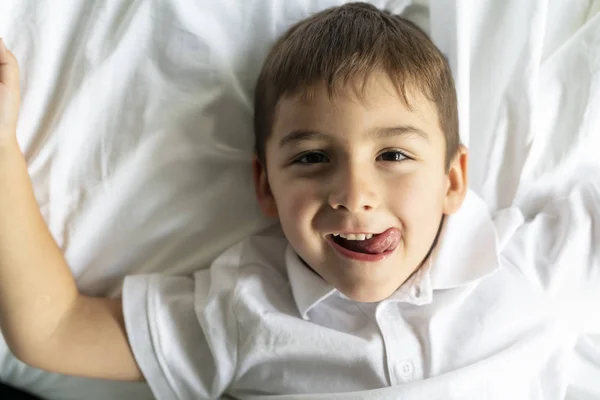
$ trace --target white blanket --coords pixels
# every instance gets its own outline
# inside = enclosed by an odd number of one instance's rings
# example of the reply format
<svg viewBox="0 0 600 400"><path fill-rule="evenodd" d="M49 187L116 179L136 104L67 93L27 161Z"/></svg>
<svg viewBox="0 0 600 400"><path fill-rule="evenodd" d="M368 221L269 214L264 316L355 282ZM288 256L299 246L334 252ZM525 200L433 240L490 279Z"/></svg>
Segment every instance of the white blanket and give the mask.
<svg viewBox="0 0 600 400"><path fill-rule="evenodd" d="M36 194L54 237L63 248L82 292L118 296L123 275L148 272L187 273L206 266L225 247L271 223L261 217L254 199L249 169L252 152L252 89L268 47L289 25L320 9L346 2L339 0L136 0L1 0L0 5L0 33L21 63L23 99L18 136L28 160ZM427 29L450 60L459 90L462 140L471 147L471 186L496 209L516 201L532 213L554 191L567 189L552 179L560 174L572 177L571 169L600 148L600 96L599 51L600 25L597 0L430 0L372 0L374 4L408 16ZM0 379L53 399L151 399L146 385L107 382L60 376L30 368L15 360L0 343ZM599 397L600 356L593 337L581 340L571 399L585 399L585 393Z"/></svg>

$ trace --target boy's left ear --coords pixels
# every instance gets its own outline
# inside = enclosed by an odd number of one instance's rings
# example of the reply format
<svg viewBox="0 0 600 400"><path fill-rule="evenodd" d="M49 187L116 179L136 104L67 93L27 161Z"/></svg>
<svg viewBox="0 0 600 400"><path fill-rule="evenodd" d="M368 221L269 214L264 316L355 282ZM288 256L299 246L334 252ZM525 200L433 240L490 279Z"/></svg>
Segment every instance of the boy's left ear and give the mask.
<svg viewBox="0 0 600 400"><path fill-rule="evenodd" d="M255 155L252 162L253 166L253 173L254 183L257 200L265 216L270 217L278 217L277 207L268 181L267 172L266 168L256 155Z"/></svg>
<svg viewBox="0 0 600 400"><path fill-rule="evenodd" d="M449 166L446 198L444 204L444 214L448 215L454 213L459 209L463 202L468 190L468 150L465 146L460 145L456 155Z"/></svg>

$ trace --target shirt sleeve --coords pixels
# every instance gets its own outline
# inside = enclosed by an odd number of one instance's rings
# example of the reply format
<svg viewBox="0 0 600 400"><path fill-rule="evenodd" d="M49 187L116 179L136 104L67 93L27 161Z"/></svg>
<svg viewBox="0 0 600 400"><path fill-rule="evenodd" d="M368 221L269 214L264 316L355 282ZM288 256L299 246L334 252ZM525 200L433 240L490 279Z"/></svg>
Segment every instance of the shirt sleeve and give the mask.
<svg viewBox="0 0 600 400"><path fill-rule="evenodd" d="M503 258L515 266L531 282L533 289L544 293L551 304L568 319L578 324L577 329L582 333L600 333L600 182L596 180L583 182L575 186L569 194L548 204L540 213L519 228L502 253Z"/></svg>
<svg viewBox="0 0 600 400"><path fill-rule="evenodd" d="M217 399L226 389L235 371L235 362L237 329L226 290L215 290L215 285L211 283L211 270L200 271L193 277L146 275L127 277L123 289L123 307L128 338L138 365L157 399ZM201 316L208 308L212 316L210 326L202 322ZM227 274L221 274L220 286L234 283L227 279Z"/></svg>

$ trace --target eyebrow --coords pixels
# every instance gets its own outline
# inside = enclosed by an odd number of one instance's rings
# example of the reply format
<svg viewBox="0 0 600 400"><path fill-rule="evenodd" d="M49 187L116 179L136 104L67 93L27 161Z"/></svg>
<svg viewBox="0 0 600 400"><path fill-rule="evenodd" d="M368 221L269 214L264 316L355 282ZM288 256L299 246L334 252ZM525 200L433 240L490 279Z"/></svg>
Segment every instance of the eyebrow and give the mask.
<svg viewBox="0 0 600 400"><path fill-rule="evenodd" d="M401 126L379 128L374 130L369 136L375 138L384 138L398 136L416 136L420 138L425 140L429 140L429 136L427 133L420 129L411 125L399 125Z"/></svg>
<svg viewBox="0 0 600 400"><path fill-rule="evenodd" d="M414 135L425 140L429 140L429 135L420 129L410 125L400 125L400 126L377 128L372 131L367 136L374 139L379 138L385 138L399 136L412 136ZM295 130L285 135L279 142L279 147L283 147L288 144L315 140L326 140L332 138L328 134L316 131L302 130Z"/></svg>

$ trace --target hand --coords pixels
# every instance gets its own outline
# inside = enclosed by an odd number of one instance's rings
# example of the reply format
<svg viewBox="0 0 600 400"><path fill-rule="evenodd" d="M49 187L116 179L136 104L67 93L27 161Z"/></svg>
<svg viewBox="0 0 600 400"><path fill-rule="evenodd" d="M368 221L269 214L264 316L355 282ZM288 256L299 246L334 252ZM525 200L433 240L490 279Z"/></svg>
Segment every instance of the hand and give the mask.
<svg viewBox="0 0 600 400"><path fill-rule="evenodd" d="M20 101L19 70L16 59L12 53L6 49L3 41L0 37L0 143L16 139L16 130Z"/></svg>

